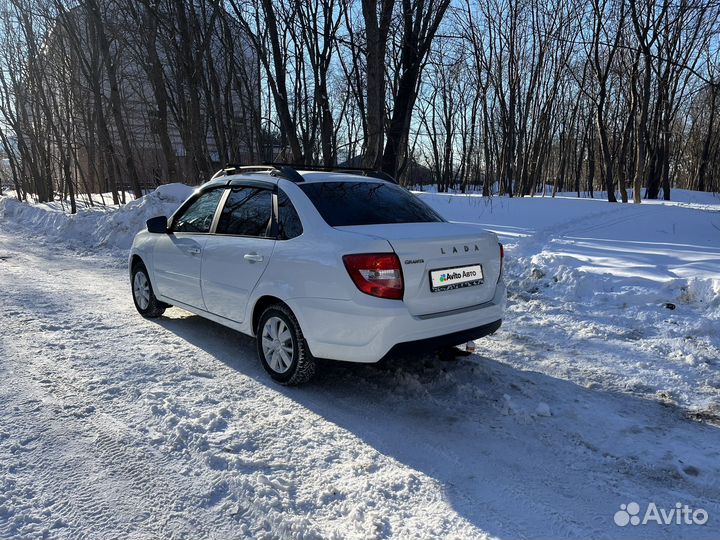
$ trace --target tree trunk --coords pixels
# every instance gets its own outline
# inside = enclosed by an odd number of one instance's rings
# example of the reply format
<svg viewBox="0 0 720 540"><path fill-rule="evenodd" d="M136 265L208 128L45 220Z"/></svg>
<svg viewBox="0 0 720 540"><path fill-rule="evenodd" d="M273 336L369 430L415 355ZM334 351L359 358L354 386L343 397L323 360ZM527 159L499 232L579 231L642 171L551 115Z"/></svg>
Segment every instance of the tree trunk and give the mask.
<svg viewBox="0 0 720 540"><path fill-rule="evenodd" d="M385 76L386 55L388 36L395 0L380 0L380 11L378 15L378 0L362 0L362 11L365 24L366 40L366 85L367 89L366 108L366 123L364 165L371 168L380 169L383 161L384 126L386 113L385 92L386 85Z"/></svg>
<svg viewBox="0 0 720 540"><path fill-rule="evenodd" d="M145 15L147 30L145 34L145 46L147 53L147 61L145 65L149 80L151 84L157 108L157 132L165 162L166 182L175 182L179 180L177 169L176 154L171 141L168 128L168 96L162 63L158 55L157 46L158 22L156 13L152 13L146 2L146 9Z"/></svg>
<svg viewBox="0 0 720 540"><path fill-rule="evenodd" d="M111 56L110 45L100 11L98 0L89 0L89 10L91 14L96 32L96 36L107 75L110 88L110 94L111 110L122 149L125 156L125 162L131 188L136 199L143 195L132 147L122 114L122 104L116 66Z"/></svg>
<svg viewBox="0 0 720 540"><path fill-rule="evenodd" d="M702 149L699 161L696 186L699 191L706 191L706 178L710 157L710 151L711 143L715 129L716 105L718 90L717 85L710 84L710 113L707 131L703 141Z"/></svg>

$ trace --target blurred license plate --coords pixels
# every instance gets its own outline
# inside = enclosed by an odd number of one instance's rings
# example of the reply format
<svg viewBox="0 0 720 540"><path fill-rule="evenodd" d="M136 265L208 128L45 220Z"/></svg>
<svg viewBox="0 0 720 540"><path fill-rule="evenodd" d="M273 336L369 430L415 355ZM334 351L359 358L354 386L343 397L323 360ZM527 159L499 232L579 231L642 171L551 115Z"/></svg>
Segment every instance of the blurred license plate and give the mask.
<svg viewBox="0 0 720 540"><path fill-rule="evenodd" d="M481 265L471 265L430 271L430 284L432 292L461 288L483 284L483 271Z"/></svg>

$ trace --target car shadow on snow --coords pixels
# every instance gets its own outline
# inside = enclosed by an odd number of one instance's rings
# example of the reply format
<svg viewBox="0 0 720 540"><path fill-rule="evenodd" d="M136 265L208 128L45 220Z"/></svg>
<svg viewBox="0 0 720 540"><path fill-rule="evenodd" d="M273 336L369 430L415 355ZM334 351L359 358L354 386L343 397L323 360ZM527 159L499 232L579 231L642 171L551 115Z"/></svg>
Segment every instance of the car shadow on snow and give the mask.
<svg viewBox="0 0 720 540"><path fill-rule="evenodd" d="M486 533L498 537L629 538L717 538L720 534L720 428L687 420L679 409L629 395L585 387L537 372L523 371L477 354L454 362L443 362L431 355L402 358L372 366L323 361L313 382L293 389L274 384L255 358L255 340L196 316L160 319L156 322L239 372L254 379L349 432L380 453L441 484L445 498L459 516ZM637 501L643 513L650 503L670 511L678 502L706 510L711 518L705 526L654 524L620 527L612 520L620 505Z"/></svg>

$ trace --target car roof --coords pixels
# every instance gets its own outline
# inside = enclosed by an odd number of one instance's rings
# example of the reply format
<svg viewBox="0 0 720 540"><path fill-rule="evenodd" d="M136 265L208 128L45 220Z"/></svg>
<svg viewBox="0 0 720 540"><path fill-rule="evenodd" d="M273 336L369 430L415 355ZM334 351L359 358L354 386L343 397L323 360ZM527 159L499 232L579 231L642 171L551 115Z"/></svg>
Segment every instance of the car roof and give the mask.
<svg viewBox="0 0 720 540"><path fill-rule="evenodd" d="M372 183L385 182L385 180L379 178L356 173L345 172L339 171L335 172L317 171L306 171L301 169L297 171L303 178L304 182L370 182Z"/></svg>
<svg viewBox="0 0 720 540"><path fill-rule="evenodd" d="M217 187L241 185L247 185L255 182L270 185L277 185L280 180L292 181L268 171L257 171L232 174L217 177L202 185L200 189L205 190ZM303 179L303 183L338 182L352 182L385 183L384 179L346 172L311 171L299 169L296 171Z"/></svg>

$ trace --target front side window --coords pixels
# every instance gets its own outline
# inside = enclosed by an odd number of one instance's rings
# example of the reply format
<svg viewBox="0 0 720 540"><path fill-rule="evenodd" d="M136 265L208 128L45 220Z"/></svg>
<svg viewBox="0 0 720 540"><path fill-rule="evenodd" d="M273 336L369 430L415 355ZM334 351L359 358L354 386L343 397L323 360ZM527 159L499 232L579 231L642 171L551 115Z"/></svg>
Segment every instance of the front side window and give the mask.
<svg viewBox="0 0 720 540"><path fill-rule="evenodd" d="M266 189L250 187L234 187L228 197L222 212L217 228L217 233L243 236L264 237L268 236L272 212L272 192Z"/></svg>
<svg viewBox="0 0 720 540"><path fill-rule="evenodd" d="M298 236L302 234L303 228L299 217L296 210L286 193L279 189L278 194L278 239L287 240Z"/></svg>
<svg viewBox="0 0 720 540"><path fill-rule="evenodd" d="M301 184L300 187L312 202L325 221L332 227L345 226L404 223L439 222L446 221L431 208L417 197L399 186L387 182L347 181L345 182L312 182Z"/></svg>
<svg viewBox="0 0 720 540"><path fill-rule="evenodd" d="M199 196L180 216L175 219L175 223L173 228L174 232L182 232L209 233L215 213L220 199L223 193L223 189L215 189Z"/></svg>

